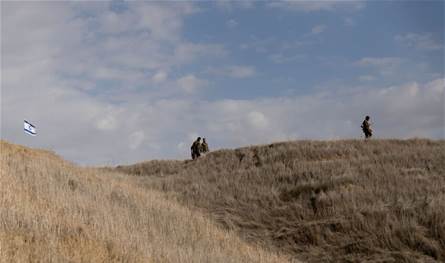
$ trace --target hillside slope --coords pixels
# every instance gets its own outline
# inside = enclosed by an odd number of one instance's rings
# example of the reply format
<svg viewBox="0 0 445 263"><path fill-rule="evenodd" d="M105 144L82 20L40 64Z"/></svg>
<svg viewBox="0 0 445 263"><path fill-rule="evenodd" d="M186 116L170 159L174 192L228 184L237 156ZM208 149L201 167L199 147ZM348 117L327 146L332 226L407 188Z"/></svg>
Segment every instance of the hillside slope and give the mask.
<svg viewBox="0 0 445 263"><path fill-rule="evenodd" d="M246 240L272 247L309 262L445 262L445 141L411 140L329 141L305 141L282 143L213 152L196 161L154 161L128 166L120 166L115 169L135 176L145 188L161 190L174 197L187 206L199 208L227 229L234 229Z"/></svg>
<svg viewBox="0 0 445 263"><path fill-rule="evenodd" d="M143 189L132 183L130 177L98 169L79 168L65 161L48 151L36 150L0 141L0 262L236 262L287 262L286 258L269 253L255 246L248 246L233 234L218 228L209 220L198 213L190 211L172 200L166 200L163 193Z"/></svg>

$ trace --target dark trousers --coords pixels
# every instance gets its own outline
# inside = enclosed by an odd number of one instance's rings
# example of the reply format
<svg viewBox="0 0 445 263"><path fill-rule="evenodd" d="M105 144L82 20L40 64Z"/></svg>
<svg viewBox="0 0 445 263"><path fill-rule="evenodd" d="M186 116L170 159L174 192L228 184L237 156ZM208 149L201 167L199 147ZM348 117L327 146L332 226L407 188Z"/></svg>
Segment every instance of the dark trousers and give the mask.
<svg viewBox="0 0 445 263"><path fill-rule="evenodd" d="M192 151L191 155L193 160L198 159L196 158L200 157L200 155L199 151Z"/></svg>
<svg viewBox="0 0 445 263"><path fill-rule="evenodd" d="M368 130L363 130L363 131L365 135L366 140L367 139L372 137L372 132Z"/></svg>

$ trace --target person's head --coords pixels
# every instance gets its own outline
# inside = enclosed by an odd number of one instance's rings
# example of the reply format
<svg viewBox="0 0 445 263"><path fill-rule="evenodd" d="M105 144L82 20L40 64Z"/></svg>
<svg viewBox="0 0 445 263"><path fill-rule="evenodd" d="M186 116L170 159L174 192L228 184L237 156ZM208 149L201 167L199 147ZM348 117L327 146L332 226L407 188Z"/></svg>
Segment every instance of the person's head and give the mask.
<svg viewBox="0 0 445 263"><path fill-rule="evenodd" d="M205 138L202 139L204 143L205 141L206 143L206 139Z"/></svg>
<svg viewBox="0 0 445 263"><path fill-rule="evenodd" d="M199 137L198 136L197 141L201 141L201 137Z"/></svg>
<svg viewBox="0 0 445 263"><path fill-rule="evenodd" d="M366 115L365 120L369 121L370 117L368 115L367 117Z"/></svg>

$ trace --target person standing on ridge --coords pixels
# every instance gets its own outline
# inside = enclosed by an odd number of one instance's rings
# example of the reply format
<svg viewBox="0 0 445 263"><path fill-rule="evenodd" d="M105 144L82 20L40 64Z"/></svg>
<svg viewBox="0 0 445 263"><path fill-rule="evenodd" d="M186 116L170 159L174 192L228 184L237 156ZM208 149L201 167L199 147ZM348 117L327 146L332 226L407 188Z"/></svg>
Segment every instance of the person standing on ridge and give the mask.
<svg viewBox="0 0 445 263"><path fill-rule="evenodd" d="M371 127L370 118L369 116L366 116L364 121L363 122L361 126L362 129L364 134L365 134L365 139L368 139L372 137L372 131Z"/></svg>
<svg viewBox="0 0 445 263"><path fill-rule="evenodd" d="M205 138L203 138L203 141L201 145L201 152L205 154L205 153L209 152L209 148Z"/></svg>
<svg viewBox="0 0 445 263"><path fill-rule="evenodd" d="M196 158L200 157L201 143L201 137L198 137L197 140L194 141L191 147L191 155L193 160L198 159Z"/></svg>

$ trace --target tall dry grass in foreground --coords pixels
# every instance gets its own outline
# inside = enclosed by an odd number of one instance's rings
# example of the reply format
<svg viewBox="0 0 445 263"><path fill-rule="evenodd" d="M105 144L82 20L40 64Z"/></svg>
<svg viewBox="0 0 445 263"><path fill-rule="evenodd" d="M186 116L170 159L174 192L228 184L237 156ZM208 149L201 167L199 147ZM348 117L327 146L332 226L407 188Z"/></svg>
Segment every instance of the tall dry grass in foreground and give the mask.
<svg viewBox="0 0 445 263"><path fill-rule="evenodd" d="M257 247L244 244L240 239L226 231L221 230L200 214L184 208L171 200L167 200L158 192L140 188L130 182L129 177L96 169L79 168L60 159L50 152L34 150L0 141L0 262L236 262L286 262L285 258L268 253Z"/></svg>
<svg viewBox="0 0 445 263"><path fill-rule="evenodd" d="M350 140L325 142L319 141L306 141L283 143L214 152L194 162L164 161L147 162L131 166L118 167L117 170L131 174L149 189L162 190L186 205L200 208L227 229L235 230L246 240L256 243L261 242L264 247L272 247L309 262L445 262L445 142L425 140L376 140L364 141Z"/></svg>

